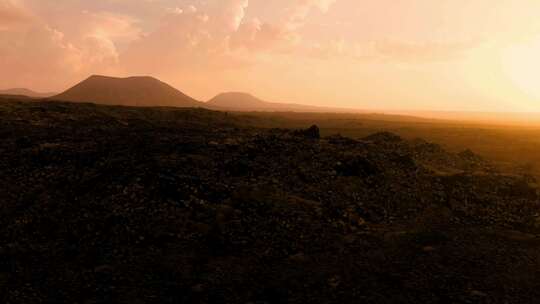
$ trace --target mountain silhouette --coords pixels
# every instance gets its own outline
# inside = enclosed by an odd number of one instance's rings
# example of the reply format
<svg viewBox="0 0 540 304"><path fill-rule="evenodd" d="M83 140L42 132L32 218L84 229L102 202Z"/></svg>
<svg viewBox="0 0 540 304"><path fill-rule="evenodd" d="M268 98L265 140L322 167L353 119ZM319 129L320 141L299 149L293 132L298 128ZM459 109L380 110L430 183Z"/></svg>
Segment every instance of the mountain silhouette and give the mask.
<svg viewBox="0 0 540 304"><path fill-rule="evenodd" d="M354 110L348 109L324 107L289 103L280 103L264 101L248 93L240 92L229 92L225 93L222 93L216 96L207 102L208 107L219 109L239 111L250 111L273 112L359 112Z"/></svg>
<svg viewBox="0 0 540 304"><path fill-rule="evenodd" d="M252 95L247 93L237 92L228 92L226 93L222 93L216 96L207 102L207 104L213 106L217 107L230 108L242 109L251 108L267 108L272 106L273 104L262 100Z"/></svg>
<svg viewBox="0 0 540 304"><path fill-rule="evenodd" d="M34 98L43 98L52 96L56 94L57 93L48 92L46 93L36 92L32 90L25 88L11 88L13 89L0 90L0 95L7 95L24 96Z"/></svg>
<svg viewBox="0 0 540 304"><path fill-rule="evenodd" d="M51 98L55 100L75 102L86 102L109 105L138 106L160 106L183 107L203 107L204 103L198 101L188 96L171 86L152 77L142 76L122 78L94 75L76 85L64 92Z"/></svg>

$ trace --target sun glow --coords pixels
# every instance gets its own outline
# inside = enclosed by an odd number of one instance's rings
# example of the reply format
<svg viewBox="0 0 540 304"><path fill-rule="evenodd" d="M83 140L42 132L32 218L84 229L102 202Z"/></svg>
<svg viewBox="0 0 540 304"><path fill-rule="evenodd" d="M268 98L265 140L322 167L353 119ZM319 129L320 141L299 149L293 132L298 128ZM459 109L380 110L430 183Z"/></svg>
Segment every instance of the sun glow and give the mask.
<svg viewBox="0 0 540 304"><path fill-rule="evenodd" d="M502 57L503 66L508 76L516 87L534 100L540 100L540 37L536 37L535 39L513 45L503 50Z"/></svg>

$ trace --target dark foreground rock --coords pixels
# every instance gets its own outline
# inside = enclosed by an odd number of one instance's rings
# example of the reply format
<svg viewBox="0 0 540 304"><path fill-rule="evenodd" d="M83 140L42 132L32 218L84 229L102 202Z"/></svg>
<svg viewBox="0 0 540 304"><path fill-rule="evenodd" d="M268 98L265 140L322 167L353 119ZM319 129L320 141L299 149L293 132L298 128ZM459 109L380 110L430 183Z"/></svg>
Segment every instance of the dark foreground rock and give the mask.
<svg viewBox="0 0 540 304"><path fill-rule="evenodd" d="M503 175L469 150L456 156L424 141L409 142L386 132L358 140L335 136L319 139L318 128L302 131L252 129L236 116L203 110L141 109L55 103L24 103L8 102L0 103L0 301L4 303L536 303L540 296L540 273L539 202L534 179Z"/></svg>

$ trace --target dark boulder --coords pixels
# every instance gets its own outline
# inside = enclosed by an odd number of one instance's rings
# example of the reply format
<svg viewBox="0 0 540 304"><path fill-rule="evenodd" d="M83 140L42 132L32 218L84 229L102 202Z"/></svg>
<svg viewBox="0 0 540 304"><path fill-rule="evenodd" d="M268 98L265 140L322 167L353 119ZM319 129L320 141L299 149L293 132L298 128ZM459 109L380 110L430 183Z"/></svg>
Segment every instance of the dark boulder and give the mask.
<svg viewBox="0 0 540 304"><path fill-rule="evenodd" d="M309 128L304 130L296 131L295 134L299 136L301 136L312 139L320 139L320 130L318 126L314 125Z"/></svg>

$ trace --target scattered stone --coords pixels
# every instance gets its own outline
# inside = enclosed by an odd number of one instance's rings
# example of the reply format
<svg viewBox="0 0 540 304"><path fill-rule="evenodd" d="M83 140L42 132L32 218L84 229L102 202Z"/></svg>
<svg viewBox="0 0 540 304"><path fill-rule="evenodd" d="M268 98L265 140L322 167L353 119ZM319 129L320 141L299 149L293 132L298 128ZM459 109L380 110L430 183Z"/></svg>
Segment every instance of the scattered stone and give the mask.
<svg viewBox="0 0 540 304"><path fill-rule="evenodd" d="M427 253L433 252L436 251L436 248L432 246L426 246L422 248L423 251Z"/></svg>
<svg viewBox="0 0 540 304"><path fill-rule="evenodd" d="M289 260L296 263L302 263L306 261L306 257L305 257L304 253L300 252L300 253L295 254L289 257Z"/></svg>
<svg viewBox="0 0 540 304"><path fill-rule="evenodd" d="M479 298L483 298L489 296L485 293L477 290L471 290L470 293L471 296Z"/></svg>
<svg viewBox="0 0 540 304"><path fill-rule="evenodd" d="M0 133L5 136L0 142L0 240L0 293L5 303L69 303L96 302L200 303L300 303L307 302L330 303L364 302L369 303L421 303L432 300L435 292L448 297L443 300L462 302L459 295L469 302L488 298L494 303L535 303L539 283L533 280L540 265L537 259L540 205L533 179L501 175L468 152L458 155L424 141L410 142L390 133L380 133L358 140L337 136L321 139L318 127L298 131L253 128L240 116L195 109L134 109L42 102L24 104L12 103L0 104ZM480 278L486 280L486 290L463 292ZM513 275L519 269L524 276Z"/></svg>

